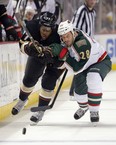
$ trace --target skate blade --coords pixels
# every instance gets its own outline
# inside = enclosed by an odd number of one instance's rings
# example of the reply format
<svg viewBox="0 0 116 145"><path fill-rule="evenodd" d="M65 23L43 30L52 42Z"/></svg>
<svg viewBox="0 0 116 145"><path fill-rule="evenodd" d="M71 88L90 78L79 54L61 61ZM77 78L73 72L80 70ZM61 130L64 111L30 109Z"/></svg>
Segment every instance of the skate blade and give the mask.
<svg viewBox="0 0 116 145"><path fill-rule="evenodd" d="M98 122L91 122L93 127L97 127L98 126Z"/></svg>
<svg viewBox="0 0 116 145"><path fill-rule="evenodd" d="M35 123L37 122L32 122L31 121L30 126L36 126L38 123L39 122Z"/></svg>

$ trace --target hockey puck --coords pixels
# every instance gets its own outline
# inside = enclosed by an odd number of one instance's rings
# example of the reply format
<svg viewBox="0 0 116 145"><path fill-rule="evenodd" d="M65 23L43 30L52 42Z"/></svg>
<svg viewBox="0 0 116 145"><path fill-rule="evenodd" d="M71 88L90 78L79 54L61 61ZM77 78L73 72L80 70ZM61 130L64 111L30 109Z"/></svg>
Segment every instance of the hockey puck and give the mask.
<svg viewBox="0 0 116 145"><path fill-rule="evenodd" d="M25 135L26 133L26 128L23 128L22 133L23 134Z"/></svg>

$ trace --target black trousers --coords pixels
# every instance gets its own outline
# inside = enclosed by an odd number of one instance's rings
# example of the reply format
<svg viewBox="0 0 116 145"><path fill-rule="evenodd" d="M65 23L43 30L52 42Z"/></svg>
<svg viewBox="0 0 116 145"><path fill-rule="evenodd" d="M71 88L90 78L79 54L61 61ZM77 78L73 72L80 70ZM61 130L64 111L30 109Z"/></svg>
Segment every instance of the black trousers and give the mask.
<svg viewBox="0 0 116 145"><path fill-rule="evenodd" d="M27 87L31 87L35 86L35 85L41 76L42 76L42 80L41 85L43 89L51 90L55 90L53 89L55 88L57 79L60 77L64 70L65 69L58 69L54 67L50 64L46 65L45 63L42 63L41 58L35 57L28 57L27 63L26 65L25 72L23 80L23 84Z"/></svg>

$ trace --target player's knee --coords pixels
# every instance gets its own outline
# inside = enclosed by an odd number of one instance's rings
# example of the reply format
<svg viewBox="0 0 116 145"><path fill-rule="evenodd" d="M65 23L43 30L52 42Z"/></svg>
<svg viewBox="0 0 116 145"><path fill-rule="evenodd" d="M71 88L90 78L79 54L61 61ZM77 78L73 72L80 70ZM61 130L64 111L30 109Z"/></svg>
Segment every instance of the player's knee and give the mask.
<svg viewBox="0 0 116 145"><path fill-rule="evenodd" d="M45 81L42 80L42 88L46 90L54 90L56 83L56 79L55 81L51 79L50 81L50 77L47 81L43 80Z"/></svg>
<svg viewBox="0 0 116 145"><path fill-rule="evenodd" d="M23 80L23 84L26 86L31 87L35 86L35 85L37 82L38 81L38 77L28 77L24 76Z"/></svg>
<svg viewBox="0 0 116 145"><path fill-rule="evenodd" d="M74 88L74 92L79 95L82 95L87 94L87 86L85 84L81 84L79 85L75 85Z"/></svg>
<svg viewBox="0 0 116 145"><path fill-rule="evenodd" d="M89 72L87 75L87 80L88 92L94 93L98 93L102 92L102 79L99 73L95 72Z"/></svg>

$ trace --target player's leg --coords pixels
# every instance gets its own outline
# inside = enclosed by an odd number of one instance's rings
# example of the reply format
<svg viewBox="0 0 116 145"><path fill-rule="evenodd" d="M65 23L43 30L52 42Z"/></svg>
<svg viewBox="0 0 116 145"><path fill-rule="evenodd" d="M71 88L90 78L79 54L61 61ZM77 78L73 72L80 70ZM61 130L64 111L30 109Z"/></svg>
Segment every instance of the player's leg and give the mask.
<svg viewBox="0 0 116 145"><path fill-rule="evenodd" d="M111 63L110 61L106 59L106 60L103 61L90 67L87 74L87 78L88 94L88 101L90 113L90 118L91 122L98 122L99 120L99 110L102 97L102 83L104 79L108 73L111 69Z"/></svg>
<svg viewBox="0 0 116 145"><path fill-rule="evenodd" d="M48 67L45 71L45 73L42 78L42 85L41 94L40 92L39 97L38 106L47 106L51 100L54 94L54 89L56 85L56 83L59 77L60 77L64 70L56 69L50 67L50 68ZM42 121L43 114L44 116L44 111L39 111L35 113L31 116L30 120L36 123L38 123L41 119Z"/></svg>
<svg viewBox="0 0 116 145"><path fill-rule="evenodd" d="M81 72L83 73L80 73L76 75L75 74L74 88L75 90L74 95L77 102L79 106L79 109L75 112L74 117L75 119L79 119L85 114L88 109L88 105L87 92L86 77L86 72Z"/></svg>
<svg viewBox="0 0 116 145"><path fill-rule="evenodd" d="M91 122L98 122L99 120L99 109L102 97L102 79L99 73L95 72L90 72L87 74L87 78L88 94L88 101L90 113L90 118Z"/></svg>
<svg viewBox="0 0 116 145"><path fill-rule="evenodd" d="M24 107L27 102L28 98L28 97L31 93L33 91L34 87L37 82L39 77L42 75L44 68L44 64L40 63L38 58L30 57L28 57L27 63L26 65L25 72L22 84L20 90L19 96L19 100L15 106L14 106L12 110L12 114L15 115L19 113Z"/></svg>

